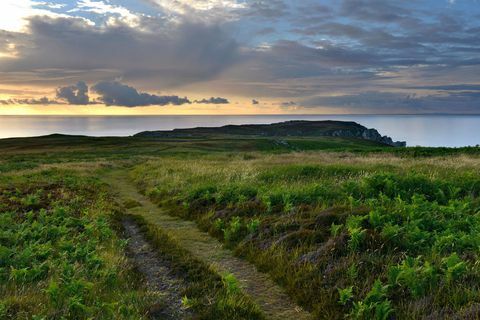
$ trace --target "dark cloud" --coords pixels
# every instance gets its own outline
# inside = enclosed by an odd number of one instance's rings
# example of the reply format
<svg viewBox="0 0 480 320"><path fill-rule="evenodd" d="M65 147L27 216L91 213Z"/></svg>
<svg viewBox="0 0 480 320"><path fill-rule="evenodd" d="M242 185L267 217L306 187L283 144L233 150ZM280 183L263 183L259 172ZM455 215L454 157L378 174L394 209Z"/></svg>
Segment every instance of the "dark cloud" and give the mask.
<svg viewBox="0 0 480 320"><path fill-rule="evenodd" d="M288 14L287 6L283 0L251 0L249 4L249 9L246 15L253 16L260 16L272 19L279 18Z"/></svg>
<svg viewBox="0 0 480 320"><path fill-rule="evenodd" d="M277 31L273 28L271 27L267 27L257 31L256 34L259 35L266 35L271 34L276 32Z"/></svg>
<svg viewBox="0 0 480 320"><path fill-rule="evenodd" d="M329 92L340 89L339 82L343 90L353 87L362 88L373 80L382 78L374 67L365 69L365 65L377 63L378 56L358 49L350 50L348 48L338 47L324 43L322 47L308 46L296 41L278 41L273 45L244 53L247 57L244 64L232 67L231 74L236 78L233 83L225 81L219 83L219 87L228 86L228 93L255 96L282 97L289 99L316 94L320 91Z"/></svg>
<svg viewBox="0 0 480 320"><path fill-rule="evenodd" d="M440 85L422 86L418 86L408 87L406 88L413 89L421 89L430 90L451 91L480 91L480 84L452 84L448 85Z"/></svg>
<svg viewBox="0 0 480 320"><path fill-rule="evenodd" d="M193 102L200 104L228 104L230 103L228 99L219 97L212 97L208 99L196 100Z"/></svg>
<svg viewBox="0 0 480 320"><path fill-rule="evenodd" d="M76 85L74 85L63 87L59 87L56 94L58 99L66 100L68 104L77 105L86 105L90 103L88 92L88 87L86 83L80 80Z"/></svg>
<svg viewBox="0 0 480 320"><path fill-rule="evenodd" d="M43 98L35 99L36 98L28 99L18 99L0 100L0 104L3 105L15 105L19 104L26 105L53 105L60 104L62 103L55 100L52 100L46 97L41 97Z"/></svg>
<svg viewBox="0 0 480 320"><path fill-rule="evenodd" d="M91 12L85 16L96 24L77 18L30 17L28 33L0 32L0 78L1 84L56 86L81 80L92 83L108 79L119 79L147 91L169 88L212 95L212 87L217 96L276 97L281 101L299 100L305 97L317 97L309 100L354 109L394 110L398 106L413 112L432 108L435 101L443 111L449 103L453 108L474 110L478 104L475 95L480 69L480 25L477 6L456 3L449 6L446 1L352 0L326 1L311 0L299 1L275 0L202 1L212 4L214 9L208 10L199 2L154 0L157 15L140 15L133 25L118 19L111 23L113 15L97 15ZM150 103L149 96L141 104ZM129 6L133 13L137 7ZM336 98L325 96L335 94Z"/></svg>
<svg viewBox="0 0 480 320"><path fill-rule="evenodd" d="M396 1L374 0L341 0L340 14L346 16L353 17L361 21L370 21L384 23L393 23L407 18L411 16L411 11L400 5L398 5Z"/></svg>
<svg viewBox="0 0 480 320"><path fill-rule="evenodd" d="M373 91L355 94L332 96L319 96L307 99L302 102L302 106L309 107L322 107L343 108L353 112L357 110L361 112L377 112L380 110L387 113L432 113L436 112L455 113L474 113L480 111L480 92L459 92L447 94L418 95L414 94L390 92L379 92Z"/></svg>
<svg viewBox="0 0 480 320"><path fill-rule="evenodd" d="M480 52L480 32L475 32L479 27L475 20L468 21L464 16L453 10L446 11L436 9L424 4L409 5L408 2L375 0L343 0L329 8L336 13L324 18L316 18L309 21L295 20L296 27L292 31L310 39L315 38L334 39L333 46L352 52L361 50L376 58L365 63L363 68L386 68L390 70L404 66L433 65L437 66L442 65L457 66L479 64L480 60L473 57L472 52ZM316 10L311 9L309 14L315 14Z"/></svg>
<svg viewBox="0 0 480 320"><path fill-rule="evenodd" d="M21 77L22 83L54 83L63 82L67 79L98 81L99 77L122 77L123 79L172 87L210 79L232 64L236 58L239 47L235 40L223 31L219 26L185 21L172 24L159 19L141 18L141 29L123 24L118 24L103 26L93 26L79 18L64 18L30 17L29 33L24 35L23 46L18 48L19 54L18 59L0 60L0 82L12 82ZM92 71L97 79L91 79Z"/></svg>
<svg viewBox="0 0 480 320"><path fill-rule="evenodd" d="M281 101L280 106L285 107L289 107L296 106L297 104L296 102L292 101L288 101L286 102L282 102Z"/></svg>
<svg viewBox="0 0 480 320"><path fill-rule="evenodd" d="M259 103L259 101L254 99L252 99L252 104L254 105L258 105Z"/></svg>
<svg viewBox="0 0 480 320"><path fill-rule="evenodd" d="M135 107L156 105L160 106L169 105L179 105L192 103L186 98L182 98L178 96L160 96L153 94L138 92L135 88L115 81L110 82L106 81L98 83L92 87L93 91L100 95L99 100L106 104L108 106L116 106Z"/></svg>

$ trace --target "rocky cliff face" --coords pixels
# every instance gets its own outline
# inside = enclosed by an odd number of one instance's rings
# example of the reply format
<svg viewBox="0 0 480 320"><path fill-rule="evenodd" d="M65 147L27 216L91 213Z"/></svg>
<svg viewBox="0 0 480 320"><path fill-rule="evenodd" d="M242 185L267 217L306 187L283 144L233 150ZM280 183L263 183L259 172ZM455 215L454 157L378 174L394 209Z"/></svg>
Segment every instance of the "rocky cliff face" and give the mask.
<svg viewBox="0 0 480 320"><path fill-rule="evenodd" d="M388 145L396 147L406 147L406 141L393 141L389 136L382 136L376 129L358 128L353 129L343 130L336 130L332 132L332 136L339 137L354 137L379 142Z"/></svg>

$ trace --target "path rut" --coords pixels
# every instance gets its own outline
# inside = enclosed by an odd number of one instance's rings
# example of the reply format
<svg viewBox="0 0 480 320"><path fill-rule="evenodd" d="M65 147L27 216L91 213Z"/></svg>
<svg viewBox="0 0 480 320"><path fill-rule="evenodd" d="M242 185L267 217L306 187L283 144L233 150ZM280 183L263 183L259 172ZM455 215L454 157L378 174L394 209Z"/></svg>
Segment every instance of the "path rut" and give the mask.
<svg viewBox="0 0 480 320"><path fill-rule="evenodd" d="M145 196L139 193L135 186L129 179L125 171L111 171L104 179L109 183L121 201L137 201L139 205L133 208L127 209L127 213L142 216L150 223L159 227L177 240L179 244L194 256L208 263L219 273L232 273L242 285L242 289L258 304L268 319L280 320L293 319L299 320L312 319L311 315L293 302L283 289L274 283L268 275L260 272L250 263L234 256L232 252L223 248L221 243L207 233L201 231L194 222L185 220L170 215L152 202Z"/></svg>
<svg viewBox="0 0 480 320"><path fill-rule="evenodd" d="M147 289L153 292L160 294L161 301L151 309L149 313L151 318L155 319L172 320L182 320L191 318L191 313L186 309L182 307L182 292L186 285L179 275L173 273L168 263L162 259L160 255L157 254L155 249L148 243L137 224L130 219L126 218L122 222L125 234L129 239L127 247L128 256L135 264L138 270L144 275Z"/></svg>

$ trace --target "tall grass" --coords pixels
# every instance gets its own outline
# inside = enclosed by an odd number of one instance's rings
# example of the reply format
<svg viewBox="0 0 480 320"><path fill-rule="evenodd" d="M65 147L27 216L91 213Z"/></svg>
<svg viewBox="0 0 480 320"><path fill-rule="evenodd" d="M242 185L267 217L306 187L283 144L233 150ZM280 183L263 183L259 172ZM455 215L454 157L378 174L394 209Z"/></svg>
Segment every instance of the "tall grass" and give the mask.
<svg viewBox="0 0 480 320"><path fill-rule="evenodd" d="M197 221L200 226L223 241L228 246L273 276L302 305L321 318L386 319L390 318L415 319L431 315L438 317L458 317L471 316L480 302L478 255L480 243L480 174L478 170L480 159L474 156L454 156L419 158L406 158L393 155L357 155L345 153L298 153L285 155L252 154L248 157L228 156L205 157L191 161L172 157L139 165L132 171L132 176L143 191L173 213Z"/></svg>

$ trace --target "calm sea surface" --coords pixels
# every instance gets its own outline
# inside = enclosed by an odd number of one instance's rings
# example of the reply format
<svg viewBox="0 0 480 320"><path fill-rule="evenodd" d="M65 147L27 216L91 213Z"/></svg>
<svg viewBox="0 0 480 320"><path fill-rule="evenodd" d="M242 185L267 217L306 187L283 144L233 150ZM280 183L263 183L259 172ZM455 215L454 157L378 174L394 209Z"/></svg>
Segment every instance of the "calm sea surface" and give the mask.
<svg viewBox="0 0 480 320"><path fill-rule="evenodd" d="M480 115L388 115L264 115L257 116L0 116L0 138L37 136L58 133L76 135L105 136L129 136L141 131L150 130L168 130L176 128L187 128L201 126L219 126L229 124L264 124L290 120L334 120L355 121L369 128L376 128L381 134L390 136L395 140L405 140L409 146L441 146L456 147L480 144Z"/></svg>

